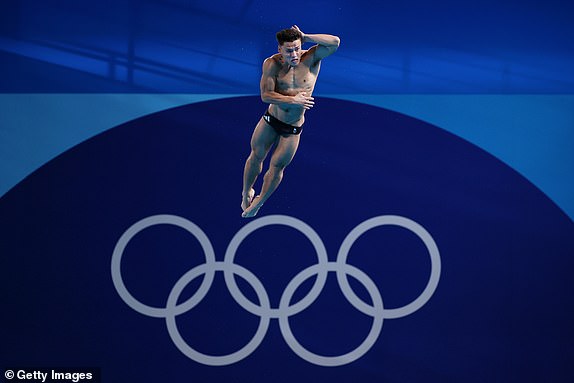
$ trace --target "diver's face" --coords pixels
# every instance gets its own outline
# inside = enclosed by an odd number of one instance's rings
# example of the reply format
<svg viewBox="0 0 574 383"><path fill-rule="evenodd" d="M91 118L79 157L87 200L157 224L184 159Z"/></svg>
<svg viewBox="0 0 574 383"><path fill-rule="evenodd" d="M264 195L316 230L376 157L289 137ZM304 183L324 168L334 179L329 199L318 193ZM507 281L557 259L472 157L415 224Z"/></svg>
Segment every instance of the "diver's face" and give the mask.
<svg viewBox="0 0 574 383"><path fill-rule="evenodd" d="M286 42L282 45L279 45L279 52L283 58L285 62L292 66L297 66L300 62L302 53L301 44L301 40L299 39L292 42Z"/></svg>

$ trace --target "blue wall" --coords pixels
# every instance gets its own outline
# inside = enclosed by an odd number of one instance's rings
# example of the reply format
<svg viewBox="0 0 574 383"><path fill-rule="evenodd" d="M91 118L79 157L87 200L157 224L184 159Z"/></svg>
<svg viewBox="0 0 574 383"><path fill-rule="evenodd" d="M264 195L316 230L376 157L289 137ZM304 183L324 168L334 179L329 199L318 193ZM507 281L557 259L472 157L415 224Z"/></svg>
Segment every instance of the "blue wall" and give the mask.
<svg viewBox="0 0 574 383"><path fill-rule="evenodd" d="M483 0L468 4L458 1L439 1L430 3L418 0L398 2L343 1L303 2L236 1L232 2L172 0L163 1L21 1L2 2L0 50L4 72L0 86L1 92L113 92L258 93L257 83L262 60L276 50L274 32L297 23L304 31L337 33L343 42L336 60L325 66L317 92L329 93L570 93L574 85L572 42L574 38L574 28L571 22L572 6L563 1L529 2Z"/></svg>

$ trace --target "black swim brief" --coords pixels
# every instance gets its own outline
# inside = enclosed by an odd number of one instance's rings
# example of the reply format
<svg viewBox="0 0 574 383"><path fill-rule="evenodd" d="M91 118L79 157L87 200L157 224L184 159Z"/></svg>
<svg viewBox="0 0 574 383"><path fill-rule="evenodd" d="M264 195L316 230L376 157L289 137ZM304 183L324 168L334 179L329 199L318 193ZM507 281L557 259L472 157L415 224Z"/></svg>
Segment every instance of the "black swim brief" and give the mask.
<svg viewBox="0 0 574 383"><path fill-rule="evenodd" d="M275 117L270 114L267 110L262 118L279 134L286 134L297 135L301 133L303 127L298 127L287 124L281 121Z"/></svg>

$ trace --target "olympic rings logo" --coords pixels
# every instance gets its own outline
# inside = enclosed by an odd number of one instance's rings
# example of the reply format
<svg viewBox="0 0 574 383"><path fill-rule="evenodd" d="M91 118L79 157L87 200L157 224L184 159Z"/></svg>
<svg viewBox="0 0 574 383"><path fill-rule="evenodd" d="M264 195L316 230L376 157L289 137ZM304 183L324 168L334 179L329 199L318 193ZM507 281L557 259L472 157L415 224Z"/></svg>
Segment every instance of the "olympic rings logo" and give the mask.
<svg viewBox="0 0 574 383"><path fill-rule="evenodd" d="M311 363L322 366L340 366L357 360L369 351L379 337L384 319L396 319L412 314L426 304L435 292L440 278L441 262L438 248L433 238L421 225L405 217L390 215L374 217L359 224L344 239L335 262L328 261L326 248L318 234L306 223L290 216L278 215L266 216L252 221L240 229L230 241L223 262L216 261L213 247L208 237L196 224L179 216L169 215L155 215L138 221L125 231L118 241L113 252L111 264L112 279L117 292L127 305L143 315L165 319L170 337L178 349L189 358L204 365L219 366L229 365L241 361L257 349L267 332L271 319L278 319L281 332L287 344L298 356ZM410 303L398 308L384 308L382 298L376 285L366 273L347 263L347 256L355 241L368 230L385 225L394 225L410 230L421 239L429 252L431 263L430 277L422 293ZM130 294L123 281L120 268L123 253L131 239L144 229L163 224L173 225L184 229L198 240L205 254L205 263L197 266L188 271L176 282L167 299L166 307L152 307L140 302ZM216 272L223 272L226 285L232 296L241 307L260 318L259 325L252 339L240 349L228 355L215 356L203 354L190 346L181 336L177 326L176 317L193 309L208 293ZM291 330L289 318L308 308L319 296L324 286L329 272L334 272L343 294L354 307L364 314L373 318L371 329L360 345L348 353L337 356L324 356L311 352L301 345ZM236 252L244 239L255 231L269 225L283 225L296 229L307 237L316 251L317 263L301 271L289 282L282 295L278 308L272 308L266 290L258 278L251 271L233 262ZM177 304L180 295L187 285L201 275L205 276L197 291L187 301ZM291 299L299 286L314 275L316 280L307 295L295 304L291 304ZM370 296L372 304L368 304L355 294L348 281L349 275L362 283ZM252 302L240 290L235 279L236 274L249 283L258 297L259 305Z"/></svg>

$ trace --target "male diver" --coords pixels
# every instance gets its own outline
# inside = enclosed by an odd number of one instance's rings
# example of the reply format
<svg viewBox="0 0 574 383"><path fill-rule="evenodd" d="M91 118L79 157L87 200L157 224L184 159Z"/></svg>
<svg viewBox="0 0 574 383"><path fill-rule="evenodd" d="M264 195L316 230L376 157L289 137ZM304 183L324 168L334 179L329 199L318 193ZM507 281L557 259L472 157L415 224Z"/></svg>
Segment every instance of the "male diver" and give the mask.
<svg viewBox="0 0 574 383"><path fill-rule="evenodd" d="M276 35L278 43L278 53L264 60L260 85L261 100L270 105L256 126L251 139L251 151L244 168L242 200L241 206L243 210L242 217L248 218L254 217L265 202L276 189L282 180L285 167L292 161L298 147L303 124L305 111L314 106L313 90L320 70L321 60L335 52L339 48L340 40L337 36L325 34L305 34L295 24L292 28L279 31ZM275 145L268 169L264 176L260 194L256 196L253 187L258 176L262 172L263 162L273 145ZM302 45L307 42L317 44L306 50L302 50Z"/></svg>

